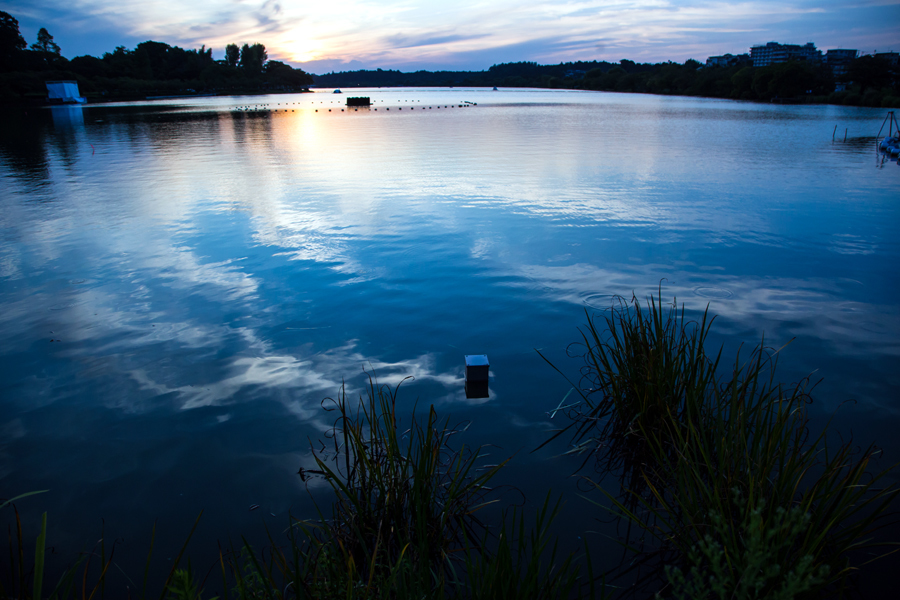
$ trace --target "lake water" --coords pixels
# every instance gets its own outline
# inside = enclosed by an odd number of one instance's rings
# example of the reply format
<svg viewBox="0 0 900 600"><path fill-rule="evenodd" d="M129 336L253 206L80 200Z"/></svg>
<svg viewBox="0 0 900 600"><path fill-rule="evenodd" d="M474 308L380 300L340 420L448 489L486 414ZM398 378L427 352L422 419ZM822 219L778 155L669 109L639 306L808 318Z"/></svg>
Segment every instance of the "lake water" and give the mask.
<svg viewBox="0 0 900 600"><path fill-rule="evenodd" d="M873 143L885 110L828 106L780 106L706 99L545 90L381 89L360 91L373 99L373 109L346 110L343 96L328 93L192 99L7 113L0 137L0 497L46 488L50 492L17 503L31 532L43 510L49 512L50 542L61 553L92 547L103 531L119 540L121 561L139 578L155 519L163 571L201 509L205 511L192 547L203 570L218 541L260 535L262 520L276 527L313 509L297 467L310 466L309 439L319 439L333 422L320 403L345 384L357 394L367 371L392 386L408 375L399 395L405 407L434 405L453 422L470 421L466 444L492 444L495 458L515 457L499 480L520 488L530 504L540 504L549 487L568 496L560 534L572 538L595 526L598 510L577 496L570 461L554 458L564 445L531 454L557 424L547 416L569 390L565 381L537 355L536 348L574 377L580 364L565 355L588 311L607 309L615 295L644 297L659 287L694 314L708 305L717 316L711 341L732 356L740 344L785 345L779 368L783 382L822 377L810 412L819 423L836 413L835 428L864 446L873 441L886 449L882 467L900 460L900 276L900 166L880 160ZM465 354L488 354L492 374L488 399L466 399L463 383ZM861 585L873 585L884 569L870 570Z"/></svg>

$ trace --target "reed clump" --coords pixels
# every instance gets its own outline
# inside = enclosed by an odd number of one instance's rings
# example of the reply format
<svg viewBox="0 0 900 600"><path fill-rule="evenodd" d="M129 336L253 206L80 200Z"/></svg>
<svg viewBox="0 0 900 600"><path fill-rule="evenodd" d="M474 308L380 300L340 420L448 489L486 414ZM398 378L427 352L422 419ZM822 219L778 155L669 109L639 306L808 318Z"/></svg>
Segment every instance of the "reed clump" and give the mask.
<svg viewBox="0 0 900 600"><path fill-rule="evenodd" d="M503 518L497 533L478 520L476 513L497 500L488 484L505 463L478 466L483 457L480 448L451 448L450 439L462 430L439 420L432 405L425 419L420 422L413 411L405 428L397 412L398 387L379 386L370 376L366 396L350 402L343 386L337 399L326 399L326 408L337 415L326 444L310 444L316 468L301 471L302 478L323 477L333 492L332 504L314 520L295 521L287 531L288 542L280 544L270 537L270 548L257 553L245 541L241 549L221 554L222 580L234 579L237 598L345 598L364 599L523 598L544 599L596 597L593 578L582 576L580 556L558 553L550 528L559 510L558 502L551 510L549 494L532 527L526 527L523 513L515 509Z"/></svg>
<svg viewBox="0 0 900 600"><path fill-rule="evenodd" d="M398 388L381 387L370 377L366 396L351 402L343 386L338 397L323 403L337 417L325 443L309 443L316 468L299 471L304 480L323 478L332 491L331 503L313 519L291 521L282 535L268 533L268 545L261 549L252 547L244 537L238 545L220 549L215 569L221 577L220 599L339 599L520 598L545 599L597 597L588 561L587 578L582 573L582 556L559 552L550 528L560 509L559 502L551 506L549 493L532 526L527 526L523 510L514 507L495 530L482 523L476 513L499 500L487 484L505 464L483 465L481 448L451 447L451 439L464 428L451 428L448 420L440 421L433 406L421 421L413 411L404 427L397 409ZM101 571L89 570L91 551L70 569L50 598L101 598L113 557L100 550ZM219 575L180 567L190 535L173 563L159 598L203 600ZM0 588L1 598L40 598L46 526L38 538L33 585L27 580L21 528L17 531L19 568L12 580L14 588ZM147 598L147 570L139 597ZM147 559L148 570L153 552L152 538Z"/></svg>
<svg viewBox="0 0 900 600"><path fill-rule="evenodd" d="M440 422L432 405L422 422L412 413L408 426L403 427L397 413L397 388L380 387L370 378L366 397L351 405L343 388L337 399L328 401L337 416L328 447L312 451L317 468L308 472L324 478L334 494L329 515L322 513L318 521L297 524L310 542L310 560L316 565L307 584L311 591L327 596L350 586L357 587L354 597L380 597L380 591L412 587L425 596L444 597L452 569L452 560L462 557L470 540L480 539L483 528L475 513L497 499L489 499L489 482L505 462L478 470L480 449L451 449L450 440L460 430L450 427L447 420Z"/></svg>
<svg viewBox="0 0 900 600"><path fill-rule="evenodd" d="M256 582L264 582L274 598L284 597L277 591L290 589L292 598L559 598L594 597L594 582L581 576L576 555L560 556L550 534L552 522L559 512L558 502L551 510L549 496L528 529L521 510L503 518L497 534L483 524L475 513L499 500L487 484L508 461L483 466L481 448L451 447L451 438L464 430L439 420L433 405L422 422L412 413L405 428L397 414L397 388L380 387L370 376L366 397L350 403L343 387L338 398L325 402L337 414L329 446L310 444L316 468L304 472L304 476L323 477L334 492L329 514L321 510L317 520L296 522L290 532L289 554L273 544L268 566L257 562L250 548L245 548ZM276 585L275 573L280 574L281 586Z"/></svg>
<svg viewBox="0 0 900 600"><path fill-rule="evenodd" d="M599 599L608 597L608 590L594 575L588 546L585 541L583 555L559 552L558 541L551 535L551 526L562 506L558 500L551 508L550 493L537 513L533 526L527 528L524 512L515 508L505 514L497 536L492 538L486 534L478 550L470 546L466 553L465 568L465 581L457 582L457 597L472 600L551 600L585 598Z"/></svg>
<svg viewBox="0 0 900 600"><path fill-rule="evenodd" d="M879 453L873 445L856 452L850 442L833 443L826 430L812 435L808 415L810 381L784 386L775 379L778 353L762 344L725 365L721 348L711 355L705 345L714 320L706 313L691 321L675 302L664 303L661 292L646 303L622 300L601 318L589 316L581 341L585 361L580 380L572 385L578 399L558 406L572 421L555 435L572 434L572 453L594 461L598 476L583 478L597 488L607 472L620 476L621 494L605 492L612 511L653 541L634 562L656 567L655 590L664 598L800 598L842 594L858 564L851 561L856 551L872 548L899 489L881 482L893 466L877 473L869 470ZM486 527L478 517L480 510L499 500L489 483L506 462L482 466L482 449L450 444L465 428L453 427L430 407L424 418L398 411L398 387L379 386L371 376L364 396L350 400L345 389L324 404L336 417L325 442L310 445L315 468L300 471L300 477L324 479L333 497L314 519L291 520L282 535L269 535L267 547L257 550L246 541L219 552L215 569L221 576L220 598L357 598L362 599L429 598L598 598L608 593L593 571L589 553L560 552L551 527L561 508L549 495L529 526L521 509L507 509L498 529ZM16 534L9 533L10 576L0 575L1 598L103 598L115 550L102 545L82 555L52 590L43 584L48 525L43 520L32 562L24 549L22 529L16 512ZM159 592L159 598L209 599L210 572L179 568L192 535L188 536ZM143 581L134 597L147 598L152 538ZM887 552L883 544L876 548L875 556Z"/></svg>
<svg viewBox="0 0 900 600"><path fill-rule="evenodd" d="M573 384L580 401L565 408L572 422L556 435L572 432L573 452L595 460L600 473L614 472L620 476L622 494L606 493L614 512L656 539L655 554L668 566L663 594L700 598L812 597L827 593L841 594L849 575L860 566L850 562L852 552L870 547L899 491L893 486L880 487L880 481L893 467L873 473L868 470L879 452L874 445L855 452L850 442L833 443L826 430L811 435L807 408L810 401L808 379L789 386L775 381L778 353L761 344L745 356L739 353L729 367L722 365L722 348L710 354L705 345L713 321L706 310L698 321L689 320L675 302L664 304L661 292L643 305L635 298L620 301L601 317L589 317L582 334L584 364L580 384Z"/></svg>

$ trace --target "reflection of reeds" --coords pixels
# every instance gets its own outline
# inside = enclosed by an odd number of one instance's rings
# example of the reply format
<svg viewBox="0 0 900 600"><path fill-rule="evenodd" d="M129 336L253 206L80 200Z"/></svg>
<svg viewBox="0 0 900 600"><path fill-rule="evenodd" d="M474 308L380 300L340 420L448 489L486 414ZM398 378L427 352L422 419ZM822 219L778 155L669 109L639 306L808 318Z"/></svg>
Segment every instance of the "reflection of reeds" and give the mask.
<svg viewBox="0 0 900 600"><path fill-rule="evenodd" d="M329 446L312 447L316 468L301 473L324 477L334 493L330 516L321 511L317 520L297 521L289 528L287 551L272 542L269 552L257 553L245 541L242 551L222 555L223 578L232 573L239 597L358 598L561 598L594 591L592 582L581 580L575 556L564 556L557 565L556 545L549 549L550 526L559 506L550 511L548 502L538 514L535 527L526 531L522 513L512 512L512 529L508 532L505 518L499 536L492 535L475 517L476 511L497 500L488 500L487 483L505 463L477 469L478 450L452 449L448 441L457 431L439 421L432 406L424 423L411 416L408 428L401 430L396 406L397 388L380 387L370 378L366 397L350 405L343 388L338 398L330 401L329 409L337 412Z"/></svg>
<svg viewBox="0 0 900 600"><path fill-rule="evenodd" d="M573 434L573 452L596 458L598 470L622 475L622 495L605 492L614 512L652 537L656 548L633 561L639 565L647 555L666 566L644 582L675 598L791 598L840 591L854 568L851 553L869 547L898 489L875 486L887 471L869 475L869 463L878 454L873 446L856 453L848 442L829 446L825 433L809 435L807 381L787 387L775 382L777 354L762 344L728 368L721 364L722 351L709 357L704 346L714 319L686 320L684 309L662 303L661 293L646 304L621 301L601 320L589 318L583 337L585 364L579 402L563 407L573 422L562 431ZM518 509L506 515L496 535L480 523L475 513L491 502L489 482L503 464L477 468L479 449L452 449L449 442L458 431L438 419L432 406L423 420L412 414L403 426L397 408L397 388L382 387L370 378L366 396L350 403L344 390L326 405L337 416L326 445L311 447L316 468L300 472L323 478L333 493L332 507L311 520L291 522L284 539L258 551L247 543L219 553L223 598L556 598L597 597L590 557L559 552L549 529L560 508L546 499L531 529ZM10 571L6 580L0 572L0 598L42 598L47 527L44 519L32 567L28 570L18 512L16 537L9 535ZM102 598L112 560L101 540L98 550L84 554L63 576L49 598ZM207 580L197 582L190 568L178 569L190 535L172 565L160 597L201 599ZM147 569L140 598L146 597ZM91 571L91 556L100 559Z"/></svg>
<svg viewBox="0 0 900 600"><path fill-rule="evenodd" d="M583 348L584 363L580 385L572 385L583 400L566 408L571 424L553 436L551 440L572 429L574 446L569 453L585 454L585 462L594 459L599 473L619 473L635 499L647 488L639 466L645 464L650 453L651 438L643 433L660 431L672 417L680 422L695 422L709 388L715 387L715 375L719 359L710 360L702 350L712 322L705 313L699 323L686 322L684 312L673 306L666 310L661 301L651 297L645 310L634 298L630 304L621 299L600 326L589 314L586 329L582 331L582 342L573 346Z"/></svg>
<svg viewBox="0 0 900 600"><path fill-rule="evenodd" d="M479 449L451 448L449 441L458 431L439 421L433 406L423 421L412 414L405 429L401 425L396 402L398 388L380 387L370 379L366 398L350 403L343 388L339 396L325 405L337 415L334 426L327 437L330 444L311 447L316 467L300 474L324 478L333 493L330 510L320 510L317 519L291 522L280 543L270 534L266 548L254 549L243 537L240 546L220 551L217 570L221 570L223 598L395 599L400 598L521 598L548 599L594 596L594 580L580 576L580 556L559 553L549 531L560 505L550 506L549 497L538 512L534 528L526 528L524 512L514 509L495 534L476 519L476 512L492 502L487 484L503 465L479 466ZM66 573L51 598L102 598L113 556L107 557L101 540L99 551L101 570L89 569L92 552L83 555ZM40 598L46 522L37 543L33 585L25 581L26 567L20 525L18 529L18 568L11 573L11 589L0 588L0 598ZM189 560L186 569L179 568L190 534L172 565L159 598L201 599L209 575L198 582ZM154 529L140 598L147 597L147 578L153 553ZM10 536L10 557L15 549Z"/></svg>
<svg viewBox="0 0 900 600"><path fill-rule="evenodd" d="M495 500L488 500L488 482L504 464L475 468L480 452L462 447L455 451L448 443L456 432L447 421L440 423L432 406L424 423L412 416L408 429L401 433L396 406L397 389L377 386L370 378L367 397L351 408L343 391L332 407L338 412L329 453L313 450L318 474L323 475L335 494L331 518L298 524L307 543L303 560L316 566L308 570L303 584L312 597L336 597L353 588L353 598L564 598L589 593L593 596L593 581L579 578L579 567L573 554L558 559L556 544L550 547L550 527L559 510L558 504L550 511L549 497L537 515L534 528L526 529L523 513L513 510L510 530L505 516L498 535L491 534L474 516L477 511Z"/></svg>
<svg viewBox="0 0 900 600"><path fill-rule="evenodd" d="M464 551L467 540L480 539L480 528L475 513L488 503L486 485L503 464L475 473L478 452L464 447L454 452L448 444L454 432L446 421L441 425L432 406L423 423L413 415L405 432L399 428L396 406L396 390L378 386L370 379L367 397L354 406L349 405L344 391L333 403L337 416L330 453L313 452L318 469L332 488L335 499L330 520L316 523L310 537L315 548L317 565L329 572L318 574L316 579L331 588L335 585L364 584L368 593L383 586L387 579L412 576L427 590L446 581L451 559Z"/></svg>
<svg viewBox="0 0 900 600"><path fill-rule="evenodd" d="M697 581L715 582L729 596L751 580L760 598L789 588L800 594L839 589L856 566L850 564L849 553L867 547L899 490L874 485L891 469L869 475L869 463L879 452L872 446L857 454L848 442L828 445L825 432L809 437L807 381L787 387L775 382L777 353L760 344L743 363L740 352L725 377L718 373L722 350L711 358L703 347L712 323L705 312L699 322L685 321L684 308L663 304L661 294L642 307L636 299L618 304L600 321L590 318L583 336L586 363L580 404L568 408L574 440L573 452L594 455L602 468L621 473L623 495L606 493L617 513L656 537L662 557L677 567L668 571L682 593ZM720 597L707 585L708 597Z"/></svg>
<svg viewBox="0 0 900 600"><path fill-rule="evenodd" d="M560 510L559 500L551 510L549 493L543 505L537 513L533 528L526 529L524 514L514 509L505 515L498 535L494 541L485 536L479 552L469 548L466 553L464 586L457 596L474 600L516 599L526 598L530 600L554 600L570 598L605 598L607 590L602 586L597 587L586 541L584 560L587 570L586 576L581 576L582 558L570 553L558 561L558 545L549 531Z"/></svg>
<svg viewBox="0 0 900 600"><path fill-rule="evenodd" d="M65 600L69 598L91 600L96 597L104 598L108 573L114 564L115 544L107 557L105 539L103 535L92 550L80 552L78 558L64 569L58 581L48 595L44 594L45 561L47 556L47 512L42 515L40 532L36 538L33 564L26 559L24 538L19 514L13 502L44 491L23 494L0 504L0 510L9 505L13 507L16 526L15 542L11 530L8 537L9 551L9 572L6 578L0 574L0 598L24 600L33 599ZM186 573L177 568L200 519L201 511L180 550L163 585L160 600L164 600L170 588L170 582L184 582ZM148 570L153 553L155 530L154 525L140 599L146 598ZM99 566L92 571L91 562L94 557L99 558ZM189 565L187 578L192 579ZM8 584L3 583L7 578Z"/></svg>

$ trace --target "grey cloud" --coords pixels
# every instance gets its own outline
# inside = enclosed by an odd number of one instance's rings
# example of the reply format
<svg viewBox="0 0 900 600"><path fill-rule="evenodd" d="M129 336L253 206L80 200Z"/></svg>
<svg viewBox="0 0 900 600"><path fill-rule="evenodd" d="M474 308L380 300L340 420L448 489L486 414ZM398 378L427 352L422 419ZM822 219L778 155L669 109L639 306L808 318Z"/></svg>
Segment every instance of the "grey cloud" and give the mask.
<svg viewBox="0 0 900 600"><path fill-rule="evenodd" d="M382 42L391 48L410 48L431 46L456 42L488 38L488 34L474 34L470 35L441 33L428 33L413 36L405 35L394 35L381 38Z"/></svg>
<svg viewBox="0 0 900 600"><path fill-rule="evenodd" d="M820 47L856 47L864 51L900 46L894 24L900 17L900 5L886 0L847 5L833 0L824 3L811 0L797 0L785 5L773 3L753 4L748 17L740 19L739 27L725 20L732 5L671 2L650 7L645 26L642 6L623 3L574 6L539 24L542 37L510 45L499 39L493 47L491 37L501 32L521 36L529 36L529 14L543 14L526 3L515 18L499 10L473 9L472 19L507 25L509 30L494 26L490 33L470 34L447 31L447 24L437 22L428 9L420 6L415 19L408 22L417 33L385 35L365 24L345 20L339 37L363 39L371 50L355 56L329 55L302 65L313 72L359 68L442 69L482 70L493 64L528 60L545 63L575 60L617 60L624 58L650 62L699 58L720 52L744 52L753 44L776 40L786 42L814 41ZM38 27L47 27L69 57L85 53L99 55L120 45L131 47L149 38L193 48L233 31L235 40L267 44L270 56L280 56L273 37L292 31L302 19L288 16L282 0L268 0L249 3L227 1L215 7L206 24L189 23L164 30L146 22L130 22L122 9L96 1L76 0L68 5L49 0L13 0L4 9L18 18L28 42L34 41ZM477 39L485 48L433 56L436 46ZM397 58L396 50L431 49L428 58ZM617 21L616 14L629 22L624 27ZM611 14L612 18L599 18L600 14ZM330 43L323 41L326 53Z"/></svg>
<svg viewBox="0 0 900 600"><path fill-rule="evenodd" d="M303 70L312 73L320 74L335 71L350 71L370 68L374 68L369 63L358 60L352 60L348 61L341 59L323 59L297 63ZM380 67L386 65L377 65Z"/></svg>

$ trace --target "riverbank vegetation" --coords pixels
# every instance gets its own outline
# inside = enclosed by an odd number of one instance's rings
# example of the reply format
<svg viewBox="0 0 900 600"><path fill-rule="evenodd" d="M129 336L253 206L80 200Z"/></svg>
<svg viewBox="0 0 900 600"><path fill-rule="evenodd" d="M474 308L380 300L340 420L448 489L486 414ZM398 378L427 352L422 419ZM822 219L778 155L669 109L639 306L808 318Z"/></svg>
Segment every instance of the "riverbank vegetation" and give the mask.
<svg viewBox="0 0 900 600"><path fill-rule="evenodd" d="M671 596L682 598L779 598L841 596L858 566L850 560L853 553L866 547L883 522L899 491L882 480L894 467L871 473L870 467L879 453L874 444L856 452L851 441L835 442L826 429L814 434L808 416L809 380L785 386L776 380L777 352L761 344L748 353L739 352L730 365L723 364L722 348L712 355L705 346L713 321L705 312L698 322L689 320L675 302L666 306L660 294L643 305L636 299L621 301L602 317L589 317L580 342L584 364L576 389L582 401L566 409L572 423L556 435L572 432L572 452L593 460L596 476L590 480L598 487L604 475L617 474L621 484L618 493L602 488L614 513L636 525L649 539L640 559L648 565L663 566Z"/></svg>
<svg viewBox="0 0 900 600"><path fill-rule="evenodd" d="M410 73L388 70L366 70L314 75L315 85L323 87L432 86L455 86L555 88L710 97L733 99L798 103L822 103L893 107L900 106L900 78L895 68L881 58L863 56L850 63L846 76L836 78L828 65L795 61L756 68L745 65L726 67L707 67L692 59L682 64L671 62L651 64L623 60L618 63L599 61L584 61L545 65L529 62L499 64L480 72L421 71ZM846 90L835 92L837 83L843 84Z"/></svg>
<svg viewBox="0 0 900 600"><path fill-rule="evenodd" d="M489 483L506 462L483 466L482 449L450 444L463 431L439 420L432 406L423 420L414 413L404 421L397 413L397 389L370 383L365 398L349 402L343 388L337 400L326 399L325 407L335 415L334 427L322 442L310 444L315 468L301 469L298 475L305 481L324 479L333 494L331 505L318 508L318 519L296 520L281 534L268 533L269 546L255 549L245 540L220 551L216 575L193 571L187 550L193 530L189 533L160 590L148 590L146 569L137 596L192 600L214 597L203 591L216 587L215 598L386 599L498 598L547 600L603 597L582 554L560 554L551 532L561 507L549 494L533 519L526 520L523 510L513 507L503 513L499 527L489 527L479 518L482 510L498 502ZM20 517L16 511L9 539L9 565L0 565L0 598L53 599L102 597L111 568L115 571L114 552L103 546L82 554L52 586L43 583L47 538L47 513L32 556L26 552ZM152 536L146 568L154 559ZM27 494L0 505L1 509L32 494ZM106 592L118 598L122 590Z"/></svg>
<svg viewBox="0 0 900 600"><path fill-rule="evenodd" d="M302 91L312 84L322 87L404 87L459 86L570 89L693 96L792 103L823 103L877 107L900 107L900 72L882 57L863 56L850 61L844 73L837 77L828 65L802 61L794 61L757 68L745 64L709 67L691 59L684 62L640 63L625 59L615 63L604 61L579 61L548 65L526 62L502 63L481 71L421 71L405 73L397 70L362 70L312 75L279 61L269 60L264 44L227 44L223 60L213 60L211 48L187 50L156 41L144 41L131 50L120 46L100 57L80 56L67 60L47 29L40 29L37 41L29 47L19 31L17 19L0 10L0 103L42 103L46 98L45 80L75 80L90 102L170 95L233 94Z"/></svg>
<svg viewBox="0 0 900 600"><path fill-rule="evenodd" d="M258 93L304 91L312 82L311 76L280 61L269 60L264 44L227 45L225 61L217 61L212 58L212 49L204 48L187 50L156 41L145 41L130 50L120 46L100 57L82 56L66 59L46 28L40 30L37 42L28 47L18 28L18 20L0 10L0 103L43 103L47 96L45 80L73 80L78 82L81 93L92 102L115 100L143 99L149 96Z"/></svg>
<svg viewBox="0 0 900 600"><path fill-rule="evenodd" d="M190 534L158 595L164 598L211 598L210 588L222 598L603 598L621 591L616 580L627 581L626 593L667 598L815 598L848 596L865 548L868 562L893 550L878 534L892 514L899 489L886 481L893 466L875 470L876 447L861 449L812 428L806 412L811 398L809 380L785 386L776 380L778 352L762 344L727 361L722 350L708 351L707 342L714 319L704 312L696 321L660 295L645 302L621 300L603 315L587 315L578 354L584 361L578 377L569 377L573 390L552 413L569 420L546 444L568 443L562 453L579 457L581 478L599 491L579 506L566 506L582 520L614 516L630 527L624 544L632 553L626 578L611 565L594 564L589 549L561 551L551 532L561 506L550 491L533 518L510 506L492 527L481 516L502 499L490 483L507 461L485 466L482 450L461 444L465 427L454 427L430 406L425 417L398 413L398 389L378 385L371 378L364 397L351 401L344 392L324 405L336 418L324 442L311 443L312 463L298 474L304 481L323 480L331 491L331 505L319 507L318 518L293 521L284 533L270 534L268 548L253 548L246 542L220 550L216 578L192 571L186 550ZM112 550L101 547L83 555L53 587L43 584L47 518L27 558L17 512L9 538L9 566L0 571L0 598L97 598L113 562Z"/></svg>

